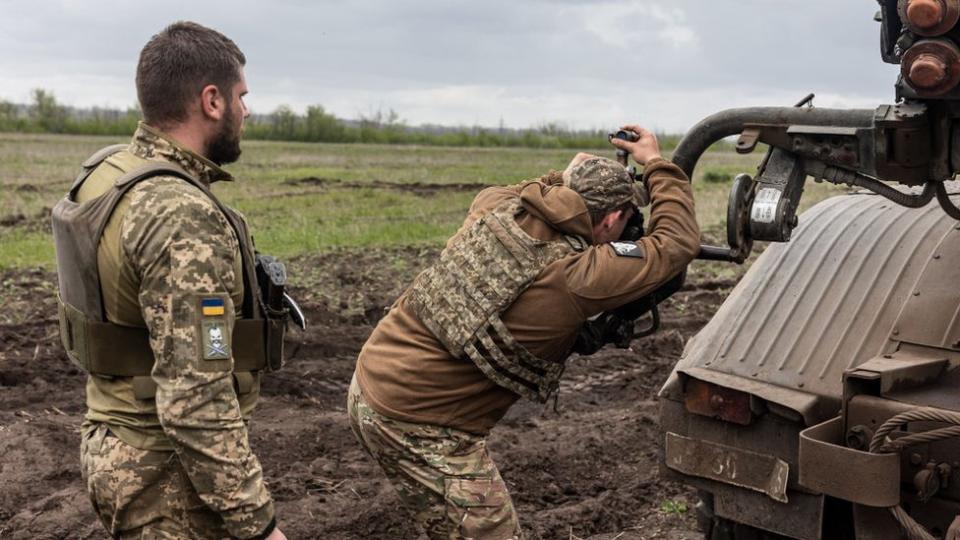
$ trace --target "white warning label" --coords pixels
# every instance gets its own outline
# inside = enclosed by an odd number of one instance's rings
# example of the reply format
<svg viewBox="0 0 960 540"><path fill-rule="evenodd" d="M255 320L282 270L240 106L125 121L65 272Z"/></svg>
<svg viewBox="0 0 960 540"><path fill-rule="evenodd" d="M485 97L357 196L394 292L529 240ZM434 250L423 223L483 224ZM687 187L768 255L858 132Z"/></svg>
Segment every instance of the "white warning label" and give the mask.
<svg viewBox="0 0 960 540"><path fill-rule="evenodd" d="M775 220L777 207L781 197L781 191L771 188L763 188L758 191L753 202L751 214L751 220L755 222L764 223L771 223Z"/></svg>

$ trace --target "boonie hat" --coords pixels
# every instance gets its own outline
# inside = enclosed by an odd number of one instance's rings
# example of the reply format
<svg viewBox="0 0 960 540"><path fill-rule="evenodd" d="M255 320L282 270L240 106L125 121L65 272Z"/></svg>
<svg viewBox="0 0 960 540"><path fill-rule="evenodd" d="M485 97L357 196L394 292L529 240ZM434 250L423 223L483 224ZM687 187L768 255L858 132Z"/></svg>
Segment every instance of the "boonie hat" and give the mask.
<svg viewBox="0 0 960 540"><path fill-rule="evenodd" d="M630 201L639 208L645 206L649 203L649 196L645 187L642 182L635 182L624 166L617 162L604 157L591 157L572 167L565 185L578 193L585 202L588 209L591 213L615 208Z"/></svg>

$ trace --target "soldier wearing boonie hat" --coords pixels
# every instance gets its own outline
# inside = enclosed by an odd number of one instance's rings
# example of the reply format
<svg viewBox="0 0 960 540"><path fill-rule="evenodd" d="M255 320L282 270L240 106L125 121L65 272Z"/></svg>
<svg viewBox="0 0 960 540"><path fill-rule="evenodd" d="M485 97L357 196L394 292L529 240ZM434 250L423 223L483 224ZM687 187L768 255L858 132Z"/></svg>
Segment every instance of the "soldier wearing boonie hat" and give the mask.
<svg viewBox="0 0 960 540"><path fill-rule="evenodd" d="M645 167L642 181L635 182L623 166L604 158L579 153L563 173L556 172L517 185L488 188L477 195L460 230L448 242L439 259L422 272L379 323L361 351L346 403L354 434L392 482L403 507L432 539L463 538L508 539L523 535L506 485L487 451L486 436L519 397L543 403L556 394L564 364L588 318L642 298L677 275L699 251L699 235L689 183L680 168L660 157L655 137L638 126L625 127L640 134L637 142L613 141ZM648 235L635 241L619 241L631 216L652 198Z"/></svg>

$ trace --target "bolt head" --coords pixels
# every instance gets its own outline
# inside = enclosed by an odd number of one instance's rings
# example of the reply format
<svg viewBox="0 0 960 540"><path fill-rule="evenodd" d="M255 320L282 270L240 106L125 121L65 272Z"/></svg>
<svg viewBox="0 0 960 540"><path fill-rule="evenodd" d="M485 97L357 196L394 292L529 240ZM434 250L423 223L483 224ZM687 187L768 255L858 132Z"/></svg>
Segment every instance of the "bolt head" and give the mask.
<svg viewBox="0 0 960 540"><path fill-rule="evenodd" d="M919 28L928 29L935 27L943 21L946 14L946 7L941 0L911 0L908 5L906 11L909 22Z"/></svg>
<svg viewBox="0 0 960 540"><path fill-rule="evenodd" d="M919 88L928 89L936 88L945 82L948 78L947 65L941 58L932 54L921 54L911 65L909 71L909 78L911 85Z"/></svg>
<svg viewBox="0 0 960 540"><path fill-rule="evenodd" d="M720 409L724 405L724 401L723 397L717 394L715 394L710 397L710 406L714 409Z"/></svg>

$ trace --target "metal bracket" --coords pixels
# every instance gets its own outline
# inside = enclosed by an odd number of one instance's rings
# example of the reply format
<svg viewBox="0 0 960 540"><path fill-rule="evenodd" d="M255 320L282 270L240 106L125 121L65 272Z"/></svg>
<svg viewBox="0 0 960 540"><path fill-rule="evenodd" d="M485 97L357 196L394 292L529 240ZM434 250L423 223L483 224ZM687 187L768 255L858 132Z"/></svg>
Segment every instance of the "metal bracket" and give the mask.
<svg viewBox="0 0 960 540"><path fill-rule="evenodd" d="M754 151L759 140L760 134L760 127L746 127L741 133L736 143L736 151L740 154L748 154Z"/></svg>

